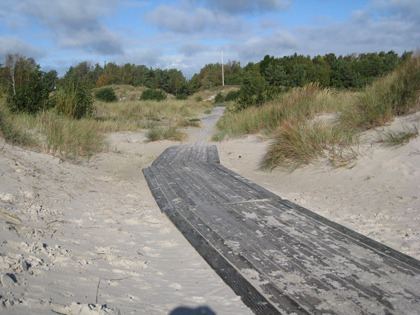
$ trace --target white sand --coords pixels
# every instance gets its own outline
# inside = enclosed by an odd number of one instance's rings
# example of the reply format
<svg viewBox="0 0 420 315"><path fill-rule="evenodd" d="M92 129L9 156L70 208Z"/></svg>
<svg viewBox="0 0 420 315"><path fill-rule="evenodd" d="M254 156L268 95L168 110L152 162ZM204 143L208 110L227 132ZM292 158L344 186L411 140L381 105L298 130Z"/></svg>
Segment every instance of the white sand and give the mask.
<svg viewBox="0 0 420 315"><path fill-rule="evenodd" d="M70 314L167 314L179 307L204 308L217 314L253 314L211 269L158 208L148 188L141 171L169 146L180 144L168 141L145 143L144 133L117 133L110 136L115 151L97 155L88 163L71 164L46 154L24 150L0 142L0 210L20 217L21 223L0 214L0 282L0 314ZM419 188L420 142L416 139L403 147L391 149L375 145L360 158L352 169L334 169L321 165L308 167L290 174L280 171L267 173L256 170L267 144L252 136L242 139L217 143L222 164L277 194L411 256L420 259L420 198ZM417 116L403 118L418 120ZM192 137L189 142L198 140ZM4 221L17 223L12 225Z"/></svg>

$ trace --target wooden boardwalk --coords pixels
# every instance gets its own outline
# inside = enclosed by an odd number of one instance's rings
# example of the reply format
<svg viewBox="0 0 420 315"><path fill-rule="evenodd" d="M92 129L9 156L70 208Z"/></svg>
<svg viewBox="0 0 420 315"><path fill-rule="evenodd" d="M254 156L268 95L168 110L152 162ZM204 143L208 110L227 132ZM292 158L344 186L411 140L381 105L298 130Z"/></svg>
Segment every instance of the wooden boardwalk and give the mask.
<svg viewBox="0 0 420 315"><path fill-rule="evenodd" d="M404 314L411 315L420 314L420 262L414 259L279 197L220 165L216 147L201 144L168 148L150 167L143 170L150 189L160 208L215 271L256 314L373 314Z"/></svg>

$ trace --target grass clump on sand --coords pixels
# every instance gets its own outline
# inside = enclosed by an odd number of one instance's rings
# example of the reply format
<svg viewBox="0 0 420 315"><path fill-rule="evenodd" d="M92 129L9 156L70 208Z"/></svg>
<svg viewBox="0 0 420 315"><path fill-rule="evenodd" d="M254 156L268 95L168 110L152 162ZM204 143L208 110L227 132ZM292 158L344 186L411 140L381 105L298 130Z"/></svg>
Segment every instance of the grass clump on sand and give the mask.
<svg viewBox="0 0 420 315"><path fill-rule="evenodd" d="M6 141L15 145L23 146L28 147L34 146L36 144L36 140L20 126L14 123L13 117L4 106L0 106L0 132L3 136Z"/></svg>
<svg viewBox="0 0 420 315"><path fill-rule="evenodd" d="M253 134L263 132L265 133L274 131L284 121L301 121L312 118L318 113L332 111L337 104L332 102L332 92L327 89L320 89L318 84L314 83L301 88L295 88L288 93L277 96L277 98L260 106L252 106L240 111L225 115L218 121L217 126L220 131L231 137L237 137L243 134Z"/></svg>
<svg viewBox="0 0 420 315"><path fill-rule="evenodd" d="M184 140L187 136L188 135L184 133L180 131L180 130L173 126L168 126L170 127L156 127L149 130L146 134L146 136L149 141L170 140L180 141Z"/></svg>
<svg viewBox="0 0 420 315"><path fill-rule="evenodd" d="M307 123L303 122L297 122L295 123L284 123L279 126L272 137L272 142L263 158L260 167L266 170L271 170L279 166L293 170L303 165L308 164L319 158L327 158L333 166L341 166L347 164L349 159L355 157L355 153L351 151L350 147L355 141L355 134L339 125L333 125L322 122Z"/></svg>
<svg viewBox="0 0 420 315"><path fill-rule="evenodd" d="M137 100L144 88L122 86L124 87L112 87L120 100L119 102L107 102L96 100L93 105L94 111L90 114L77 120L54 107L50 109L33 114L23 113L11 113L4 99L0 101L0 135L7 141L16 145L27 146L38 148L64 159L73 160L80 158L89 158L96 153L108 150L109 146L106 133L120 131L138 131L146 129L150 129L148 133L150 139L157 140L165 139L178 140L184 139L186 135L174 127L196 127L200 125L199 120L194 118L200 115L206 109L213 108L213 104L206 102L199 103L188 100L177 100L170 98L160 101L143 101ZM62 102L56 102L65 105L68 100L63 98ZM127 100L122 100L125 96Z"/></svg>
<svg viewBox="0 0 420 315"><path fill-rule="evenodd" d="M231 111L220 119L217 125L219 131L211 137L215 141L221 141L227 137L238 137L244 134L261 134L270 139L271 143L261 162L260 167L266 170L272 170L277 167L283 167L292 170L299 166L311 163L321 158L327 159L334 167L348 165L357 155L352 146L359 144L360 135L363 131L383 125L393 120L396 116L411 113L418 109L418 102L420 91L420 55L418 54L408 60L393 72L375 81L360 92L346 92L320 88L318 84L313 83L301 88L295 88L286 93L280 94L274 99L259 106L251 106L239 111ZM418 129L413 127L397 132L390 131L382 134L380 141L400 146L418 135ZM334 114L334 119L324 121L322 116L327 113Z"/></svg>
<svg viewBox="0 0 420 315"><path fill-rule="evenodd" d="M399 146L403 145L407 143L412 139L417 137L419 134L418 126L413 124L411 127L403 127L403 130L395 131L389 130L382 132L378 132L378 138L377 136L378 142L380 142L385 144L388 146Z"/></svg>
<svg viewBox="0 0 420 315"><path fill-rule="evenodd" d="M418 107L418 99L420 91L420 53L419 53L410 58L393 72L373 82L372 85L366 87L364 91L359 95L354 106L347 107L343 112L341 117L341 121L351 127L357 127L367 129L382 126L391 121L397 116L410 113Z"/></svg>

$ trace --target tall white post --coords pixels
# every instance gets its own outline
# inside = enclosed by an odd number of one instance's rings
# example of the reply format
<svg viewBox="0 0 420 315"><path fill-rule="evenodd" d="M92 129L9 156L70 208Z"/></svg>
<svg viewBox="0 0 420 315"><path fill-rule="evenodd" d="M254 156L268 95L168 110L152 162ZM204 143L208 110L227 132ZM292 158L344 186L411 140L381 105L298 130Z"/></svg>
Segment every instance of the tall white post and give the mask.
<svg viewBox="0 0 420 315"><path fill-rule="evenodd" d="M224 87L224 73L223 58L223 49L222 52L222 83Z"/></svg>

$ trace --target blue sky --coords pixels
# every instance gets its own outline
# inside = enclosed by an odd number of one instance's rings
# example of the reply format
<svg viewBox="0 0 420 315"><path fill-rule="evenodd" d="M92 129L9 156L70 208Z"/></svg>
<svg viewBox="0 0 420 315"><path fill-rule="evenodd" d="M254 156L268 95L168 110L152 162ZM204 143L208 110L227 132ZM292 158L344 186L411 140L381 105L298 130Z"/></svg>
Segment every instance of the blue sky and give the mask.
<svg viewBox="0 0 420 315"><path fill-rule="evenodd" d="M296 53L313 56L329 53L342 54L388 51L393 50L400 54L406 51L417 50L420 44L420 0L414 0L340 0L211 0L145 1L123 0L0 0L0 64L8 53L20 53L25 56L34 58L43 70L56 69L62 76L69 67L88 60L91 64L108 62L141 64L149 67L166 69L175 68L181 70L188 79L206 64L221 62L221 51L224 50L224 62L231 60L240 61L244 67L249 61L258 62L266 55L280 57Z"/></svg>

